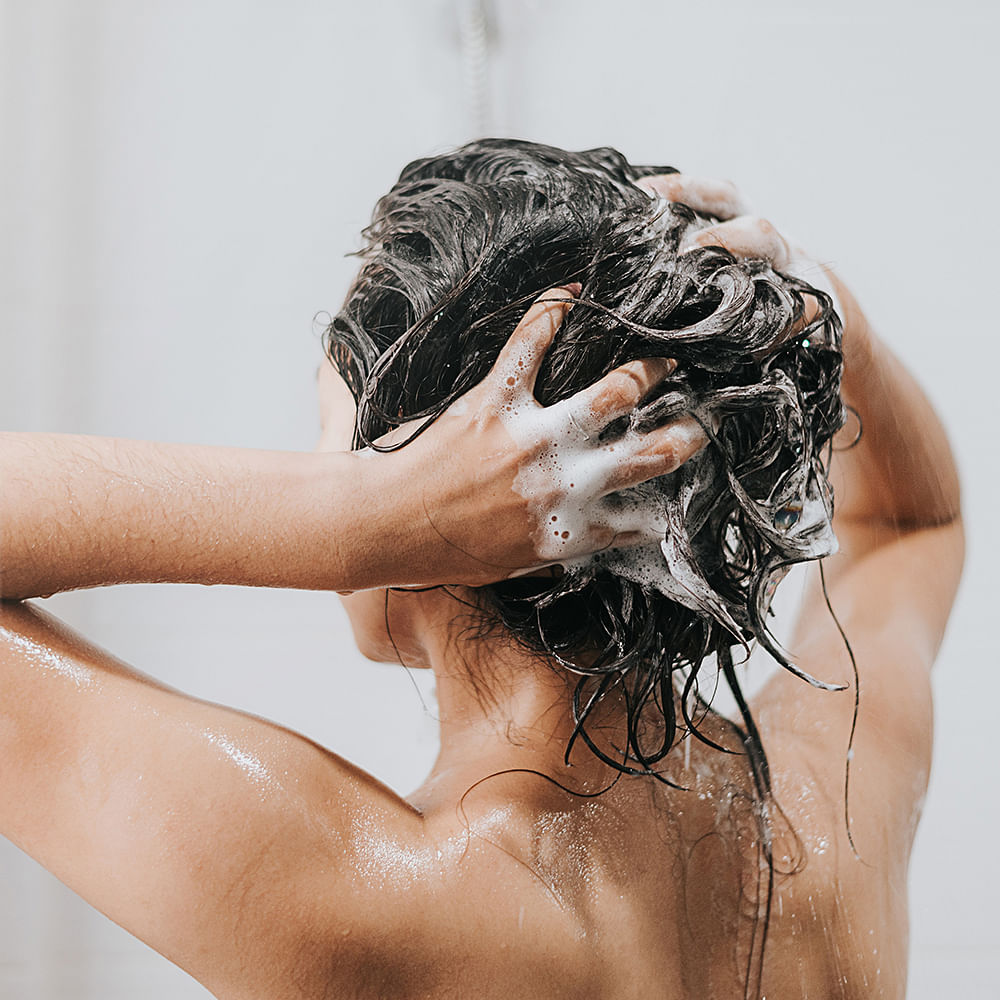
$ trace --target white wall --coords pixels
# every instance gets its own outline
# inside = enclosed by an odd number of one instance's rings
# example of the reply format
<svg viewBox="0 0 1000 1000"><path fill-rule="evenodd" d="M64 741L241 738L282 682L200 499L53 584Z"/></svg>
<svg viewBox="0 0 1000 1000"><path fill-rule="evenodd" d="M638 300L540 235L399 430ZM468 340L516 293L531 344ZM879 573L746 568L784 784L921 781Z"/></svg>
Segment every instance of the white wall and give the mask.
<svg viewBox="0 0 1000 1000"><path fill-rule="evenodd" d="M470 119L470 73L464 68L457 0L287 0L6 0L0 12L0 426L306 450L315 435L313 376L320 351L312 316L337 307L354 265L345 258L376 199L407 160L464 140L480 128L575 148L614 144L632 158L737 179L754 203L847 276L879 329L918 374L950 426L964 474L969 530L969 570L937 673L938 713L935 773L913 864L912 1000L955 994L970 1000L998 996L997 782L989 752L1000 685L991 630L999 589L990 573L1000 557L994 521L997 345L993 304L998 226L995 41L1000 19L989 0L938 4L846 0L834 6L775 0L670 3L638 0L494 0L486 110ZM415 784L434 753L434 720L403 670L366 664L353 649L337 602L328 595L177 588L131 588L55 598L54 609L133 664L193 693L271 716L346 754L402 790ZM111 925L3 841L0 845L0 996L64 1000L208 996L181 973Z"/></svg>

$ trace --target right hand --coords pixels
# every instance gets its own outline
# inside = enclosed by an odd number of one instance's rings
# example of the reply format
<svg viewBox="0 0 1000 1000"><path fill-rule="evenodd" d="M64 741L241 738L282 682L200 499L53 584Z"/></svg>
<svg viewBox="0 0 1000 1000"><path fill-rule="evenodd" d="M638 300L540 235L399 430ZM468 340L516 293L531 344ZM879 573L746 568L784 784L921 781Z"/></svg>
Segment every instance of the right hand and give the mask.
<svg viewBox="0 0 1000 1000"><path fill-rule="evenodd" d="M775 270L800 279L829 294L838 313L846 320L840 299L843 289L828 270L801 248L790 241L767 219L749 214L747 207L734 185L726 181L699 178L683 174L646 176L640 179L636 185L652 195L685 204L699 214L714 216L722 221L690 233L682 244L681 251L713 246L721 246L739 259L767 260ZM817 304L807 297L807 323L812 317Z"/></svg>

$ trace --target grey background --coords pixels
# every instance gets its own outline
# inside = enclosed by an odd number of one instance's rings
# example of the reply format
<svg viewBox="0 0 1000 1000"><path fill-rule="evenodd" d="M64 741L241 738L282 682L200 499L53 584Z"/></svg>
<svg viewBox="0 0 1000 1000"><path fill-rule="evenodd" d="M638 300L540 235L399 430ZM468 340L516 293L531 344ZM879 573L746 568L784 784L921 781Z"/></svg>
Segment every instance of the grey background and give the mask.
<svg viewBox="0 0 1000 1000"><path fill-rule="evenodd" d="M489 5L488 62L473 59L480 36L461 27L470 5L453 0L378 2L187 0L6 0L0 9L0 426L306 450L316 435L313 376L320 352L313 314L337 308L354 266L348 258L371 207L406 161L486 132L522 136L572 148L612 144L638 162L671 162L689 172L735 178L756 208L841 271L884 336L916 371L950 428L963 472L969 533L968 571L936 674L937 732L934 775L912 867L911 1000L957 994L968 1000L1000 996L996 775L991 758L999 687L993 628L996 612L996 324L997 7L988 2L694 2L493 0ZM338 750L403 792L416 785L433 758L436 736L427 679L360 660L334 596L158 586L68 595L48 601L53 610L142 669L199 696L270 716ZM16 998L194 998L208 995L183 974L90 909L4 841L0 845L0 996Z"/></svg>

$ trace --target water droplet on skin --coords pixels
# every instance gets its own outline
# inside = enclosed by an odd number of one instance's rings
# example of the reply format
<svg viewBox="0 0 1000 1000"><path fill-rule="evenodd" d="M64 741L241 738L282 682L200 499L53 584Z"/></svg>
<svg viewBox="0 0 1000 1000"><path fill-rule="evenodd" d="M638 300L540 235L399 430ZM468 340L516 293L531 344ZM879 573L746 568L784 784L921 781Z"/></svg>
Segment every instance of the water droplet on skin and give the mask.
<svg viewBox="0 0 1000 1000"><path fill-rule="evenodd" d="M56 654L42 643L4 628L0 628L0 634L6 642L19 650L32 666L61 675L74 683L77 688L91 687L96 681L91 672L74 661Z"/></svg>
<svg viewBox="0 0 1000 1000"><path fill-rule="evenodd" d="M511 376L507 378L506 382L508 386L512 386L516 385L516 381L515 377Z"/></svg>

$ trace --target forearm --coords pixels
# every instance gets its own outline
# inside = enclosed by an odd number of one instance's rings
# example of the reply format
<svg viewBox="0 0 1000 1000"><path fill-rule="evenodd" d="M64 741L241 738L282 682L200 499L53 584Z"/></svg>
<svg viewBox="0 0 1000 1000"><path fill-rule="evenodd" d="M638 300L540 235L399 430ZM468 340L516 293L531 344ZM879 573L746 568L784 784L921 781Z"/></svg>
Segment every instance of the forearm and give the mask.
<svg viewBox="0 0 1000 1000"><path fill-rule="evenodd" d="M176 582L307 588L352 589L370 584L380 571L371 564L371 541L384 520L377 506L378 489L366 489L365 459L344 453L320 455L164 444L66 435L0 434L0 595L11 599L39 596L70 589L130 582ZM357 501L365 496L363 518Z"/></svg>
<svg viewBox="0 0 1000 1000"><path fill-rule="evenodd" d="M285 453L44 434L0 434L0 597L18 599L78 588L130 582L177 582L347 590L406 585L460 584L478 586L506 579L517 571L593 553L623 535L636 543L643 537L641 516L625 517L605 496L673 471L703 444L681 421L611 441L587 434L562 456L563 479L549 475L553 451L586 421L598 427L610 424L666 376L671 368L656 360L631 361L569 399L545 408L533 397L535 377L578 285L544 292L523 317L488 375L403 447L388 451ZM562 530L554 559L550 533L560 510L571 513L573 530Z"/></svg>
<svg viewBox="0 0 1000 1000"><path fill-rule="evenodd" d="M833 278L845 320L843 399L859 415L863 430L856 446L835 452L834 471L838 519L884 523L900 531L949 523L959 517L960 491L957 470L944 428L921 389L895 356L875 335L850 292ZM857 422L851 419L838 440L839 448L857 435Z"/></svg>

